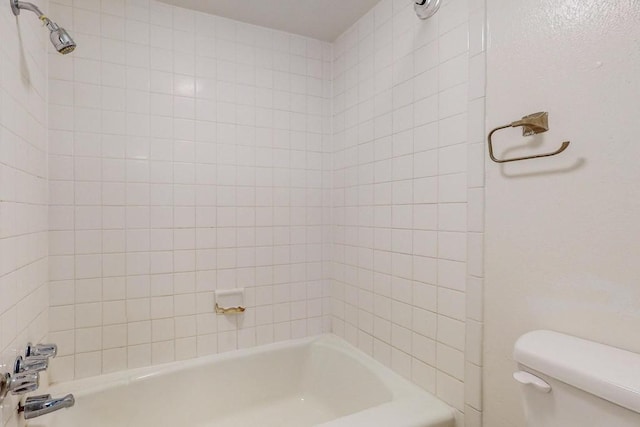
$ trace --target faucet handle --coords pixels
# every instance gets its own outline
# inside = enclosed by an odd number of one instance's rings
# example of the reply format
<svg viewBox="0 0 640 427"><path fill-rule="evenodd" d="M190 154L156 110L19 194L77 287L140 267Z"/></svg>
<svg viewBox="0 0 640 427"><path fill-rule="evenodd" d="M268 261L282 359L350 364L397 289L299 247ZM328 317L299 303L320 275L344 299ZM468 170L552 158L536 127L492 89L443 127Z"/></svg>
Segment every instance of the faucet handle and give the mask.
<svg viewBox="0 0 640 427"><path fill-rule="evenodd" d="M57 344L39 344L33 345L32 343L28 343L25 351L25 355L27 358L35 356L45 357L50 358L57 356Z"/></svg>
<svg viewBox="0 0 640 427"><path fill-rule="evenodd" d="M24 409L30 409L42 404L43 403L51 399L51 395L50 394L46 394L44 395L40 395L27 397L24 402L24 404L20 406Z"/></svg>
<svg viewBox="0 0 640 427"><path fill-rule="evenodd" d="M46 370L48 367L49 358L42 356L29 356L24 359L20 356L18 356L15 361L14 366L14 373L16 374L24 372L38 372Z"/></svg>
<svg viewBox="0 0 640 427"><path fill-rule="evenodd" d="M23 394L37 390L39 386L39 372L24 372L12 375L9 381L8 389L12 394L17 395Z"/></svg>

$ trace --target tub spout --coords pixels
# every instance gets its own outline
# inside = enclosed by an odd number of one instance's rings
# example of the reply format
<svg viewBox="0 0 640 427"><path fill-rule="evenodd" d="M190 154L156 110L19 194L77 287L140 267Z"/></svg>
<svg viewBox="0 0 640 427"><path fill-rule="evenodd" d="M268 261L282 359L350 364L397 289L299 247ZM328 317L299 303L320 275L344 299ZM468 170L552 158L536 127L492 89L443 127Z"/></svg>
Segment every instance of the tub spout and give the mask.
<svg viewBox="0 0 640 427"><path fill-rule="evenodd" d="M68 394L62 398L52 399L50 395L33 396L26 399L24 405L21 404L18 409L19 412L24 412L24 419L30 419L56 411L63 408L67 408L71 407L75 404L75 400L73 394Z"/></svg>

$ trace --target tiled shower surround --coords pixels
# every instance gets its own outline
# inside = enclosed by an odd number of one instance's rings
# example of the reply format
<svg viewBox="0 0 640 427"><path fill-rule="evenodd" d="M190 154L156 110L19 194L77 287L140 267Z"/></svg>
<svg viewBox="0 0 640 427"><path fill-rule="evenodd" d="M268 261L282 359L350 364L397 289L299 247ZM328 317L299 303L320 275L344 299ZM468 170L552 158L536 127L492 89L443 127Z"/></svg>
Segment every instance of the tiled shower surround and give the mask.
<svg viewBox="0 0 640 427"><path fill-rule="evenodd" d="M0 353L0 367L4 372L12 365L17 350L23 350L28 341L40 341L46 339L48 306L47 267L47 78L46 70L47 40L37 19L17 21L6 3L0 16L0 103ZM16 398L11 398L1 407L0 426L4 424L15 412ZM46 2L36 2L45 8Z"/></svg>
<svg viewBox="0 0 640 427"><path fill-rule="evenodd" d="M323 174L330 138L331 46L320 42L149 1L85 0L70 5L51 2L51 14L70 24L79 47L71 57L50 54L50 270L51 278L50 339L61 346L53 371L54 382L136 367L184 359L323 332L323 241L329 218L324 201L327 174ZM244 287L247 311L242 317L215 316L213 290Z"/></svg>
<svg viewBox="0 0 640 427"><path fill-rule="evenodd" d="M482 316L484 73L484 1L448 0L430 21L419 21L408 0L384 0L332 44L144 0L61 0L50 3L50 12L72 32L80 47L72 56L49 55L49 339L60 344L60 356L53 361L52 380L62 381L332 331L446 401L457 410L459 425L479 426ZM213 314L213 290L245 287L247 312L236 319Z"/></svg>
<svg viewBox="0 0 640 427"><path fill-rule="evenodd" d="M476 1L451 0L427 23L417 20L410 1L381 2L335 42L333 54L332 259L331 277L332 331L455 407L459 425L480 426L481 365L480 348L482 312L481 301L482 280L483 218L484 53L483 40L484 4Z"/></svg>

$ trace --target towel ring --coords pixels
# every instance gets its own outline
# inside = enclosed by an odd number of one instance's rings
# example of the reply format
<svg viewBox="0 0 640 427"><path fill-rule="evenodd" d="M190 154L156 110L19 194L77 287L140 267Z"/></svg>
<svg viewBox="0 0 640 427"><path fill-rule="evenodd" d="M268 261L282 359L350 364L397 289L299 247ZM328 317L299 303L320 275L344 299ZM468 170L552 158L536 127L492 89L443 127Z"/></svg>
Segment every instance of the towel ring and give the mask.
<svg viewBox="0 0 640 427"><path fill-rule="evenodd" d="M569 147L570 141L563 142L560 148L554 152L543 154L505 159L499 159L495 157L493 149L493 143L492 138L495 133L501 130L512 127L523 127L523 136L528 136L543 133L549 130L548 119L548 112L539 112L524 117L520 120L511 123L507 125L501 126L494 129L488 134L488 145L489 155L492 160L497 163L504 163L532 159L554 156L563 152Z"/></svg>

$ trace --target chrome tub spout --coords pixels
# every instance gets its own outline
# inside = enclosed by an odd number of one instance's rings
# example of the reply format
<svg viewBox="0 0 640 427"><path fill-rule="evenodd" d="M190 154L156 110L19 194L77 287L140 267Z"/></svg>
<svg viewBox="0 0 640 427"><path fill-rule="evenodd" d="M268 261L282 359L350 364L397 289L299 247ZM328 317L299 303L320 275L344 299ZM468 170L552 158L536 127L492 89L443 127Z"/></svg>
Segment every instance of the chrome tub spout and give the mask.
<svg viewBox="0 0 640 427"><path fill-rule="evenodd" d="M30 397L26 399L24 405L21 404L18 409L19 412L24 412L24 419L30 419L56 411L60 409L72 407L75 403L74 397L71 393L62 398L52 399L50 395L43 395Z"/></svg>

